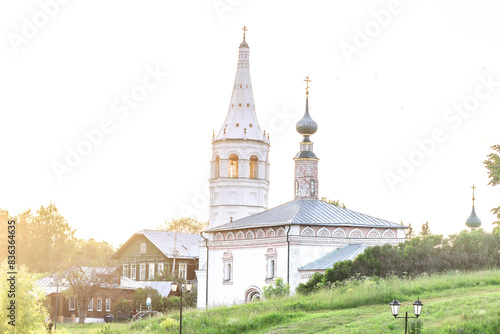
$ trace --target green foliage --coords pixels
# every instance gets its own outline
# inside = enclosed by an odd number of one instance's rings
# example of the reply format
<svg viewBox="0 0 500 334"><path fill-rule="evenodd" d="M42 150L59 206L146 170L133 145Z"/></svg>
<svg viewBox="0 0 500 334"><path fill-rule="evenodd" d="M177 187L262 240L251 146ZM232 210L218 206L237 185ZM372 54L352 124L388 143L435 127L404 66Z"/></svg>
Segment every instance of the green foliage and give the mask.
<svg viewBox="0 0 500 334"><path fill-rule="evenodd" d="M183 296L183 309L186 308L191 308L196 307L197 299L197 290L198 289L194 288L191 292L187 293L188 292L184 291ZM164 296L164 300L165 310L169 311L173 311L181 309L180 308L180 295L173 295L175 296L165 297Z"/></svg>
<svg viewBox="0 0 500 334"><path fill-rule="evenodd" d="M172 219L169 221L165 221L165 225L158 226L158 229L168 231L172 231L197 234L204 230L208 227L208 221L199 221L198 219L190 217L184 217L177 219Z"/></svg>
<svg viewBox="0 0 500 334"><path fill-rule="evenodd" d="M500 184L500 155L499 157L500 149L500 145L495 145L491 147L494 151L494 153L490 153L487 158L483 163L484 163L488 171L488 176L490 180L488 185L495 186ZM493 214L495 214L498 220L493 223L500 225L500 206L491 210ZM500 232L500 230L496 231Z"/></svg>
<svg viewBox="0 0 500 334"><path fill-rule="evenodd" d="M421 320L419 319L415 319L417 320L414 320L409 323L409 333L412 334L421 334L422 332L423 324Z"/></svg>
<svg viewBox="0 0 500 334"><path fill-rule="evenodd" d="M438 273L450 270L479 270L500 267L500 235L496 233L488 233L480 229L470 232L466 231L453 235L446 239L439 235L432 235L425 237L417 237L395 246L388 245L369 247L353 261L344 261L336 263L333 267L326 270L324 274L316 274L307 282L299 285L296 290L299 294L307 294L318 290L323 287L329 287L341 281L355 277L372 276L386 277L394 275L402 277L418 275L422 273Z"/></svg>
<svg viewBox="0 0 500 334"><path fill-rule="evenodd" d="M135 291L134 296L134 309L139 311L140 307L140 303L145 305L149 295L151 298L151 305L153 310L158 311L163 311L165 306L164 305L164 301L162 297L156 289L149 287L144 288L140 288Z"/></svg>
<svg viewBox="0 0 500 334"><path fill-rule="evenodd" d="M121 311L125 311L129 313L132 311L133 311L133 304L130 300L122 299L122 300L114 304L115 317L119 310Z"/></svg>
<svg viewBox="0 0 500 334"><path fill-rule="evenodd" d="M10 334L17 333L46 333L45 323L45 319L48 315L43 304L45 297L45 293L35 284L37 276L28 272L28 269L24 266L17 267L17 274L15 280L15 298L9 298L10 284L7 280L11 275L6 273L10 271L6 260L0 264L0 333ZM11 307L10 300L15 300L15 327L9 324L11 312L7 307Z"/></svg>
<svg viewBox="0 0 500 334"><path fill-rule="evenodd" d="M273 298L287 296L290 294L290 287L289 283L284 283L282 278L281 277L277 277L275 281L275 282L263 287L264 292L264 296L267 298Z"/></svg>
<svg viewBox="0 0 500 334"><path fill-rule="evenodd" d="M340 200L331 200L326 197L321 197L320 200L336 206L341 207L345 209L346 207L344 203L340 203Z"/></svg>

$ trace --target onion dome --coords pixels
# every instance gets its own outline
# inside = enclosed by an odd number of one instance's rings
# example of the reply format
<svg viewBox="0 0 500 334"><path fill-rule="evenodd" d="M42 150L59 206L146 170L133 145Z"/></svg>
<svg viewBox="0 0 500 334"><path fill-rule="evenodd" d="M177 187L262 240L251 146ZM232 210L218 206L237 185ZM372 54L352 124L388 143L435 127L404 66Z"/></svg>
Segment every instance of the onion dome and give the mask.
<svg viewBox="0 0 500 334"><path fill-rule="evenodd" d="M302 135L305 136L305 139L309 139L307 137L313 134L317 131L317 123L310 117L308 103L308 96L309 92L308 91L308 85L310 81L309 77L306 77L305 81L307 82L306 93L306 108L305 113L302 119L297 122L296 127L297 132Z"/></svg>
<svg viewBox="0 0 500 334"><path fill-rule="evenodd" d="M472 211L469 217L466 221L466 226L472 229L473 230L480 227L481 225L481 221L477 215L476 216L474 204L475 199L474 195L474 191L476 187L473 184L472 190L473 188L473 195L472 200L473 202Z"/></svg>
<svg viewBox="0 0 500 334"><path fill-rule="evenodd" d="M242 48L242 47L247 48L249 48L249 45L247 43L245 39L246 37L246 33L247 29L245 25L242 30L244 31L243 41L242 42L239 47Z"/></svg>

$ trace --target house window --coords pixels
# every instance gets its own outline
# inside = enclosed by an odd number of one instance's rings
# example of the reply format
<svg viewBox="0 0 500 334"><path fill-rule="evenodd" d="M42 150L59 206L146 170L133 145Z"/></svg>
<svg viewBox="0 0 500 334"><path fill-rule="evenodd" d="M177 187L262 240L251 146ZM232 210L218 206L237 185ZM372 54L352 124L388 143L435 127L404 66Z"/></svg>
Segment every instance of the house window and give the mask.
<svg viewBox="0 0 500 334"><path fill-rule="evenodd" d="M140 280L145 280L146 278L146 265L147 264L143 263L141 264L140 265Z"/></svg>
<svg viewBox="0 0 500 334"><path fill-rule="evenodd" d="M93 311L93 298L90 298L88 305L88 311Z"/></svg>
<svg viewBox="0 0 500 334"><path fill-rule="evenodd" d="M99 311L102 311L102 298L97 298L97 309L95 310Z"/></svg>
<svg viewBox="0 0 500 334"><path fill-rule="evenodd" d="M130 278L134 280L136 280L136 264L131 264L130 273Z"/></svg>
<svg viewBox="0 0 500 334"><path fill-rule="evenodd" d="M69 309L70 311L75 310L75 299L73 298L69 298Z"/></svg>
<svg viewBox="0 0 500 334"><path fill-rule="evenodd" d="M255 156L251 156L250 161L250 178L255 179L257 179L258 173L258 158Z"/></svg>
<svg viewBox="0 0 500 334"><path fill-rule="evenodd" d="M187 277L187 263L185 262L180 262L179 265L179 277L182 278L186 279Z"/></svg>
<svg viewBox="0 0 500 334"><path fill-rule="evenodd" d="M154 263L150 263L149 266L149 274L148 278L150 279L154 279L155 275L155 265Z"/></svg>
<svg viewBox="0 0 500 334"><path fill-rule="evenodd" d="M111 299L106 299L105 307L105 311L108 312L110 312L111 308Z"/></svg>
<svg viewBox="0 0 500 334"><path fill-rule="evenodd" d="M159 276L163 275L164 269L164 265L163 263L159 263L157 264L158 270L158 275L161 275Z"/></svg>
<svg viewBox="0 0 500 334"><path fill-rule="evenodd" d="M238 157L236 154L232 154L229 158L229 177L233 178L237 178L238 176Z"/></svg>
<svg viewBox="0 0 500 334"><path fill-rule="evenodd" d="M143 242L141 243L140 244L140 255L145 255L146 253L146 244L147 243Z"/></svg>
<svg viewBox="0 0 500 334"><path fill-rule="evenodd" d="M129 277L129 265L127 264L123 264L122 276Z"/></svg>
<svg viewBox="0 0 500 334"><path fill-rule="evenodd" d="M215 178L219 178L220 176L220 158L221 157L217 156L215 161L215 165L214 167L215 171L214 176Z"/></svg>

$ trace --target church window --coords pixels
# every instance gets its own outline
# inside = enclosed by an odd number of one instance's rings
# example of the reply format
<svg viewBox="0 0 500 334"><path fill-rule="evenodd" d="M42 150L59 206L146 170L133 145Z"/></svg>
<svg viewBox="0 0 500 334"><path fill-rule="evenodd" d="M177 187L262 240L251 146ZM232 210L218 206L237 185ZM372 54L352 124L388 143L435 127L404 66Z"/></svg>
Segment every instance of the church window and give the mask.
<svg viewBox="0 0 500 334"><path fill-rule="evenodd" d="M275 275L275 260L273 259L269 261L268 275L268 279L274 279Z"/></svg>
<svg viewBox="0 0 500 334"><path fill-rule="evenodd" d="M128 264L123 264L122 276L129 277L129 272L128 274L129 268Z"/></svg>
<svg viewBox="0 0 500 334"><path fill-rule="evenodd" d="M249 125L250 128L254 126L253 125L251 122Z"/></svg>
<svg viewBox="0 0 500 334"><path fill-rule="evenodd" d="M255 179L257 179L258 173L258 159L254 154L250 159L250 178Z"/></svg>
<svg viewBox="0 0 500 334"><path fill-rule="evenodd" d="M214 167L215 171L214 176L215 178L219 178L220 176L220 157L218 156L216 156L215 165Z"/></svg>
<svg viewBox="0 0 500 334"><path fill-rule="evenodd" d="M298 180L295 180L295 197L298 197L299 193L299 184Z"/></svg>
<svg viewBox="0 0 500 334"><path fill-rule="evenodd" d="M310 192L311 196L316 196L316 180L311 180L310 183Z"/></svg>
<svg viewBox="0 0 500 334"><path fill-rule="evenodd" d="M239 123L235 123L237 124L234 126L239 127Z"/></svg>
<svg viewBox="0 0 500 334"><path fill-rule="evenodd" d="M233 276L233 266L232 268L233 260L232 255L230 251L225 251L223 254L223 259L222 257L223 263L223 284L232 284Z"/></svg>
<svg viewBox="0 0 500 334"><path fill-rule="evenodd" d="M241 103L239 103L239 107L241 107Z"/></svg>
<svg viewBox="0 0 500 334"><path fill-rule="evenodd" d="M130 271L130 278L134 280L136 280L136 264L131 264Z"/></svg>
<svg viewBox="0 0 500 334"><path fill-rule="evenodd" d="M250 105L251 104L247 103L247 107L250 107Z"/></svg>
<svg viewBox="0 0 500 334"><path fill-rule="evenodd" d="M232 154L229 159L229 177L233 178L237 178L238 176L238 157L236 154Z"/></svg>
<svg viewBox="0 0 500 334"><path fill-rule="evenodd" d="M383 238L394 238L396 237L393 231L391 230L386 230L383 234Z"/></svg>

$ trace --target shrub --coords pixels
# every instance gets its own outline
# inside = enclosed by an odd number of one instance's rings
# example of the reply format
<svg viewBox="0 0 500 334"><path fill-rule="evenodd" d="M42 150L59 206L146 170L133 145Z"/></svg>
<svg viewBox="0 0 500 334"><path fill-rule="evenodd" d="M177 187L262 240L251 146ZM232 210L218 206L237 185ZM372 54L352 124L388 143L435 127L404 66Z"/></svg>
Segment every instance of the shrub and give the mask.
<svg viewBox="0 0 500 334"><path fill-rule="evenodd" d="M273 282L269 285L263 287L264 292L264 296L267 298L273 298L277 297L288 296L290 292L290 287L288 283L284 284L283 280L281 277L277 277L273 285Z"/></svg>

